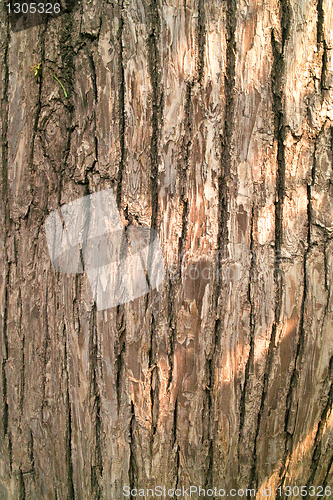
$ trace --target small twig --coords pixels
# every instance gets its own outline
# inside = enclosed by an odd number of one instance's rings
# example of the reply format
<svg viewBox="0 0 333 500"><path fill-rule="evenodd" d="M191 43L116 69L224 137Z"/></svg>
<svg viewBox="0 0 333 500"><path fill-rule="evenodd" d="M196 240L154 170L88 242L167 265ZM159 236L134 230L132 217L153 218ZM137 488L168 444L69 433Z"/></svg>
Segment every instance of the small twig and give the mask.
<svg viewBox="0 0 333 500"><path fill-rule="evenodd" d="M63 85L59 79L54 75L53 76L53 77L61 86L64 92L65 97L68 98L67 92L66 91Z"/></svg>

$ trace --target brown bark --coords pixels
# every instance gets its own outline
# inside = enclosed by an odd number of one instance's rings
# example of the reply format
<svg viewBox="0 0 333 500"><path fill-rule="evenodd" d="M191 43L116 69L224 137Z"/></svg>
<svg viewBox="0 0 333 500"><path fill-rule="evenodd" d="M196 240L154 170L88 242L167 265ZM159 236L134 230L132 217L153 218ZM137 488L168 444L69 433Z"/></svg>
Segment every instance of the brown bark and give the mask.
<svg viewBox="0 0 333 500"><path fill-rule="evenodd" d="M72 12L29 29L13 32L3 5L0 18L1 88L1 327L1 400L0 497L11 499L123 499L123 486L140 487L199 485L206 488L272 488L272 498L278 497L277 487L311 485L333 486L333 339L332 335L333 137L333 34L332 5L329 0L220 1L94 0L76 5ZM154 227L159 233L167 275L162 287L135 301L103 312L96 310L86 275L72 275L55 271L50 263L45 234L45 218L58 207L87 194L113 187L124 223ZM41 72L36 78L29 66L41 63ZM68 99L53 76L63 82Z"/></svg>

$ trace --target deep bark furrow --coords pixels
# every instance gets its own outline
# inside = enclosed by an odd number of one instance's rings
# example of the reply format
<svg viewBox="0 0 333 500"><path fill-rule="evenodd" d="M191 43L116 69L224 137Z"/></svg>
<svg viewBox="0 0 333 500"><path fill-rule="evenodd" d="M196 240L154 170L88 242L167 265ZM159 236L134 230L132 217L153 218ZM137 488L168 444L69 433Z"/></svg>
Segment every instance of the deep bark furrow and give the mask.
<svg viewBox="0 0 333 500"><path fill-rule="evenodd" d="M3 340L2 357L2 387L3 395L2 393L3 411L2 423L3 431L3 435L6 436L8 432L9 409L8 402L7 382L6 367L6 363L8 359L8 343L7 320L8 313L9 289L9 283L10 271L11 267L9 262L7 269L5 280L4 301L3 324L3 332L2 336Z"/></svg>
<svg viewBox="0 0 333 500"><path fill-rule="evenodd" d="M10 30L9 21L7 17L4 50L2 62L4 68L3 93L1 100L2 134L1 141L2 159L1 166L2 170L1 175L2 184L1 197L3 205L4 217L4 221L3 230L4 234L3 239L3 248L5 253L7 249L7 243L8 231L10 227L10 218L8 196L8 104L9 78L9 70L8 55L10 40ZM2 360L1 365L2 375L2 400L3 408L2 412L3 418L2 427L4 437L8 432L8 422L9 416L7 379L6 368L6 363L8 359L8 327L7 323L8 319L9 293L9 283L11 267L11 263L7 260L7 264L4 263L4 293L2 339Z"/></svg>
<svg viewBox="0 0 333 500"><path fill-rule="evenodd" d="M96 104L98 100L98 93L97 80L96 69L94 60L93 55L92 53L88 51L88 57L90 65L91 71L91 77L94 95L94 100Z"/></svg>
<svg viewBox="0 0 333 500"><path fill-rule="evenodd" d="M333 453L328 463L327 470L322 484L324 489L325 491L325 489L328 484L329 486L332 479L332 475L333 457Z"/></svg>
<svg viewBox="0 0 333 500"><path fill-rule="evenodd" d="M197 64L198 82L201 84L204 71L205 43L206 34L205 21L205 4L204 0L199 0L198 7L198 20L197 39L198 53Z"/></svg>
<svg viewBox="0 0 333 500"><path fill-rule="evenodd" d="M50 337L49 331L48 312L48 284L45 291L45 300L43 308L43 323L45 327L44 334L43 344L42 365L42 392L40 414L40 418L43 423L44 417L44 409L47 404L46 390L47 378L47 371L48 353ZM48 283L48 272L46 278L46 283Z"/></svg>
<svg viewBox="0 0 333 500"><path fill-rule="evenodd" d="M118 170L117 192L116 197L119 210L121 207L122 192L123 174L125 166L125 137L126 129L125 106L125 76L124 72L123 49L123 30L124 26L123 11L123 0L120 1L120 14L117 38L119 50L118 65L118 76L119 80L118 101L119 123L120 147L120 160Z"/></svg>
<svg viewBox="0 0 333 500"><path fill-rule="evenodd" d="M31 146L30 162L30 166L34 171L33 161L35 144L35 140L38 133L38 128L41 110L42 108L42 98L43 78L43 74L45 63L45 35L47 30L48 24L48 20L46 20L45 25L41 33L40 40L41 52L40 65L40 69L36 77L38 84L38 96L36 114L34 122L32 137Z"/></svg>
<svg viewBox="0 0 333 500"><path fill-rule="evenodd" d="M323 0L318 0L317 3L317 42L318 48L323 47L322 62L321 74L320 85L321 91L329 89L326 86L325 80L327 68L328 60L328 49L324 34L324 17Z"/></svg>
<svg viewBox="0 0 333 500"><path fill-rule="evenodd" d="M150 145L151 184L151 208L152 212L151 219L151 228L157 229L158 209L158 175L159 153L159 138L161 121L163 114L163 94L160 83L160 61L159 50L160 28L160 17L158 0L151 0L148 13L150 30L147 42L148 48L148 61L149 71L152 93L152 112L151 121L152 131Z"/></svg>
<svg viewBox="0 0 333 500"><path fill-rule="evenodd" d="M135 413L134 404L131 400L131 416L129 428L129 443L130 447L129 466L128 473L129 483L131 490L136 487L138 479L138 469L135 456L136 451L135 442ZM131 500L135 497L130 496Z"/></svg>
<svg viewBox="0 0 333 500"><path fill-rule="evenodd" d="M156 351L154 343L155 335L155 322L154 315L153 311L151 315L150 334L150 342L148 354L148 358L150 381L149 379L150 387L150 402L151 406L150 409L151 413L150 417L151 421L151 428L150 449L152 454L154 436L156 431L158 417L159 405L159 390L158 383L159 385L158 375L158 367L154 366L155 360ZM157 373L156 379L155 377L155 373Z"/></svg>
<svg viewBox="0 0 333 500"><path fill-rule="evenodd" d="M148 64L152 95L151 126L152 131L150 142L150 172L151 182L150 186L151 192L151 228L157 229L158 221L158 176L159 154L159 142L161 122L163 114L163 94L160 83L160 70L161 64L159 50L161 24L158 0L151 0L148 13L149 25L149 33L147 42L148 52ZM154 388L152 384L153 380L153 366L155 354L154 350L155 322L152 310L151 314L150 335L150 342L148 356L150 379L150 384L151 430L150 449L152 454L153 441L156 430L154 411L158 406L158 401L156 401L156 396L158 399L158 387ZM151 245L149 250L148 263L148 275L150 272L153 258Z"/></svg>
<svg viewBox="0 0 333 500"><path fill-rule="evenodd" d="M234 124L233 120L234 106L234 94L236 70L236 30L237 18L236 20L237 6L235 0L228 0L226 17L227 21L227 26L226 69L224 77L225 89L224 131L220 137L221 149L221 174L218 179L219 198L217 248L216 269L216 277L215 304L217 310L221 290L221 268L222 270L221 259L229 257L228 250L229 237L228 230L228 223L230 215L228 210L229 194L229 190L228 183L230 179L230 173L232 165L232 155L231 151L232 137ZM219 342L219 329L215 326L214 352ZM218 317L217 323L220 321Z"/></svg>
<svg viewBox="0 0 333 500"><path fill-rule="evenodd" d="M250 243L251 263L249 273L248 296L248 301L250 305L250 349L245 368L244 381L243 389L242 389L240 401L239 435L238 450L238 456L239 458L238 471L241 464L240 455L241 440L243 437L243 429L245 417L247 388L251 371L254 366L254 355L255 317L255 309L252 298L253 278L256 267L256 255L254 245L254 206L252 206L251 218Z"/></svg>
<svg viewBox="0 0 333 500"><path fill-rule="evenodd" d="M18 474L18 488L19 492L18 497L19 500L26 500L26 493L25 488L24 477L21 469L19 469Z"/></svg>
<svg viewBox="0 0 333 500"><path fill-rule="evenodd" d="M168 306L169 328L169 339L167 351L168 359L168 374L167 391L169 391L172 380L172 377L174 365L173 359L174 355L175 344L177 331L176 330L176 316L174 312L174 308L175 288L173 284L174 278L169 276L168 285Z"/></svg>
<svg viewBox="0 0 333 500"><path fill-rule="evenodd" d="M21 339L21 366L20 389L20 400L19 404L20 410L21 415L23 416L24 412L25 387L25 374L26 370L25 361L25 334L22 330L22 301L21 290L19 287L18 296L18 308L19 312L18 325L18 333Z"/></svg>
<svg viewBox="0 0 333 500"><path fill-rule="evenodd" d="M98 348L97 312L95 306L94 306L91 317L90 328L90 341L89 345L90 359L90 384L91 404L93 412L94 424L94 437L95 447L92 451L91 474L91 490L94 500L100 500L102 497L102 492L100 482L103 473L102 450L103 445L101 437L102 431L101 408L101 400L98 382L99 361Z"/></svg>
<svg viewBox="0 0 333 500"><path fill-rule="evenodd" d="M121 410L121 399L122 379L123 371L125 368L125 363L124 359L126 352L126 333L125 318L123 306L118 305L116 311L116 324L118 337L115 343L115 357L116 379L117 401L118 415Z"/></svg>
<svg viewBox="0 0 333 500"><path fill-rule="evenodd" d="M30 438L28 444L28 453L30 461L31 470L28 472L35 473L35 465L34 446L34 440L32 430L30 430Z"/></svg>
<svg viewBox="0 0 333 500"><path fill-rule="evenodd" d="M271 370L275 346L276 332L277 328L276 323L274 323L272 329L268 351L265 367L263 382L263 386L260 405L259 411L257 417L257 421L254 442L253 457L251 469L250 480L249 488L258 487L257 463L258 461L258 448L259 444L258 442L262 419L263 414L265 407L268 389L269 377Z"/></svg>

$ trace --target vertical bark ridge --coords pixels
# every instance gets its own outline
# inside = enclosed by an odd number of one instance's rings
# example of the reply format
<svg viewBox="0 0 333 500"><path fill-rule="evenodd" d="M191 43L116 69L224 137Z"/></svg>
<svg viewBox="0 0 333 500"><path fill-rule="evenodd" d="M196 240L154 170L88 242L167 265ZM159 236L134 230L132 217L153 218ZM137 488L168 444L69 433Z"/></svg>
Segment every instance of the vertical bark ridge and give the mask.
<svg viewBox="0 0 333 500"><path fill-rule="evenodd" d="M187 177L186 173L189 169L190 151L192 140L192 92L194 81L193 80L186 82L185 104L184 109L185 113L184 126L184 135L181 147L181 160L178 164L179 192L180 201L182 208L182 221L181 234L178 243L178 260L177 279L175 285L170 279L170 289L174 298L177 296L182 283L182 270L184 253L186 246L188 231L188 225L189 203L186 193L186 181ZM170 320L172 327L171 347L169 355L169 375L168 388L171 383L173 370L174 366L173 362L174 350L177 332L177 314L173 308L174 301L172 300L169 305L170 316ZM174 409L173 432L173 438L172 449L177 445L176 464L176 471L177 485L180 480L180 447L177 441L178 405L178 401L176 397Z"/></svg>
<svg viewBox="0 0 333 500"><path fill-rule="evenodd" d="M180 155L181 159L178 163L179 193L180 201L182 208L182 221L181 234L178 240L178 252L177 279L169 279L169 301L168 305L169 319L169 325L171 333L168 356L169 366L169 370L168 389L172 381L173 365L173 361L175 342L177 331L177 324L176 313L174 309L174 300L181 285L182 277L183 254L185 249L188 231L188 219L189 203L186 194L186 173L189 167L189 163L192 129L191 106L191 99L194 82L189 80L186 84L185 104L184 108L185 112L184 129L185 133L182 142Z"/></svg>
<svg viewBox="0 0 333 500"><path fill-rule="evenodd" d="M289 36L290 28L291 8L288 0L280 0L281 18L281 32L282 36L281 47L275 37L273 29L271 32L271 41L273 57L272 72L272 106L274 114L274 133L277 144L277 169L276 190L275 213L275 266L274 270L275 292L275 302L274 321L271 333L265 367L262 392L260 406L257 418L256 433L255 431L253 458L250 479L250 487L258 487L257 460L258 462L258 441L262 418L264 412L274 353L277 330L281 318L282 308L283 281L282 272L280 267L281 255L281 251L283 243L283 208L285 193L285 172L286 168L285 157L285 148L284 141L286 132L285 128L284 111L284 104L283 77L285 69L284 56L285 45Z"/></svg>
<svg viewBox="0 0 333 500"><path fill-rule="evenodd" d="M215 379L215 361L220 351L219 347L221 334L221 322L219 301L222 290L222 268L221 259L228 256L228 248L229 238L228 223L230 215L229 210L229 185L232 166L232 157L231 148L234 123L233 119L235 103L234 95L236 71L236 38L237 16L237 5L236 0L227 0L226 5L227 36L226 55L226 68L224 77L225 91L224 132L220 137L221 157L221 171L218 181L218 224L217 247L217 256L215 266L216 277L215 288L215 305L216 317L213 335L213 344L212 351L209 357L206 361L207 385L205 391L205 395L206 401L204 406L208 415L207 430L206 430L208 441L208 466L206 476L206 487L211 487L213 483L214 461L214 441L215 425L213 425L213 390Z"/></svg>
<svg viewBox="0 0 333 500"><path fill-rule="evenodd" d="M193 119L192 96L194 86L197 82L201 87L204 71L205 43L206 32L205 29L205 15L204 0L199 0L198 5L198 18L196 30L196 43L197 47L196 56L196 75L191 79L187 79L186 86L184 110L185 115L183 123L184 135L182 140L178 164L179 193L180 203L182 210L182 215L181 234L178 240L178 252L177 279L169 280L169 324L171 333L170 346L168 354L169 364L168 390L171 384L174 364L173 362L174 350L177 332L177 315L174 311L174 299L177 295L182 285L182 276L184 256L188 234L189 215L190 205L187 193L187 173L190 169L190 163L191 149L193 137ZM176 396L174 411L172 449L176 447L176 485L178 485L180 480L180 447L177 440L178 401ZM186 1L185 3L185 19L186 17Z"/></svg>
<svg viewBox="0 0 333 500"><path fill-rule="evenodd" d="M158 225L158 176L159 154L159 146L160 128L162 124L163 110L163 92L161 89L161 80L160 71L161 65L159 48L161 24L159 0L151 0L148 9L148 13L149 33L147 41L149 77L150 78L152 97L151 126L152 130L150 143L151 207L151 229L157 229ZM158 381L155 389L153 386L153 365L155 361L154 343L155 331L155 323L153 310L152 309L150 321L150 342L148 355L148 359L150 379L151 430L150 451L152 453L153 440L156 429L154 426L154 409L158 408L157 404L158 392ZM152 264L152 247L150 247L148 259L148 270Z"/></svg>
<svg viewBox="0 0 333 500"><path fill-rule="evenodd" d="M289 430L290 415L294 393L297 388L297 383L299 379L299 370L302 360L304 352L305 334L304 324L305 308L308 293L307 274L307 261L311 246L311 186L308 184L307 189L308 202L307 209L308 223L307 246L303 260L303 293L301 305L298 338L295 357L293 370L290 381L289 389L286 400L285 423L284 429L286 438L285 441L285 450L282 468L280 471L280 475L281 479L280 486L284 486L285 478L288 469L288 465L293 446L293 434Z"/></svg>

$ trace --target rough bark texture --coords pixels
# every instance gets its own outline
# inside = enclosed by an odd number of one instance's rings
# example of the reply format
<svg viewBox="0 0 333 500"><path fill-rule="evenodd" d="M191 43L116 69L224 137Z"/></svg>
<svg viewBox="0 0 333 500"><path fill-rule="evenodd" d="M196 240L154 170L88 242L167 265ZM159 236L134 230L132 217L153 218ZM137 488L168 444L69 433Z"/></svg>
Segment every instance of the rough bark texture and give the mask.
<svg viewBox="0 0 333 500"><path fill-rule="evenodd" d="M272 499L281 485L332 485L333 471L333 156L333 8L331 0L206 0L90 0L77 5L72 12L37 27L13 33L5 9L1 6L0 30L1 140L1 399L0 498L13 499L121 499L124 484L132 487L177 486L272 488ZM161 288L133 302L105 311L96 311L86 275L59 274L51 266L46 242L44 222L49 213L66 202L108 187L113 188L124 223L155 227L160 237L167 276ZM41 63L41 71L36 78L29 66ZM62 80L68 99L53 76Z"/></svg>

